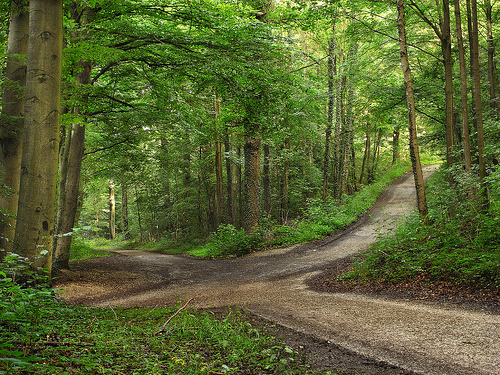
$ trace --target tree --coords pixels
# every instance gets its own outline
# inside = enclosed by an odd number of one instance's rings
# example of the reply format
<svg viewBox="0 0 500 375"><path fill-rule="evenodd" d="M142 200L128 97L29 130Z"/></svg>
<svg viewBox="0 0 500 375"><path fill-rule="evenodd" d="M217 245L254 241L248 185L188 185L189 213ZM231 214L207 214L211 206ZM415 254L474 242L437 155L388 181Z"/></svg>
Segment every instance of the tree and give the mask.
<svg viewBox="0 0 500 375"><path fill-rule="evenodd" d="M405 20L404 0L397 0L398 22L398 28L400 43L400 49L401 65L404 77L408 112L409 136L410 154L411 158L417 196L417 201L419 214L424 223L428 223L427 210L427 206L423 176L420 161L417 136L415 102L414 98L411 72L408 58L408 54L406 41Z"/></svg>
<svg viewBox="0 0 500 375"><path fill-rule="evenodd" d="M69 116L72 120L66 135L66 140L61 148L62 157L59 164L59 190L57 218L52 263L54 272L69 268L69 256L73 230L78 207L78 201L80 194L80 186L81 168L84 155L85 141L85 113L85 109L74 106L71 110ZM74 91L70 94L72 102L76 102L83 107L88 100L88 92L87 88L91 82L91 74L92 66L91 62L82 59L75 64L76 77ZM86 5L81 11L75 2L70 5L71 19L81 27L89 22L89 17L92 17L93 10ZM72 32L71 38L74 45L85 40L85 33L78 30Z"/></svg>
<svg viewBox="0 0 500 375"><path fill-rule="evenodd" d="M25 118L18 213L13 249L15 253L28 257L32 261L34 267L51 268L51 262L55 209L55 201L61 108L61 75L62 69L63 13L62 0L30 0L30 24L27 68Z"/></svg>
<svg viewBox="0 0 500 375"><path fill-rule="evenodd" d="M0 260L5 252L10 250L11 242L14 238L16 218L18 206L18 196L20 183L22 150L22 138L24 122L23 116L24 108L24 89L26 81L26 66L25 57L28 51L28 37L29 15L27 1L11 1L11 10L7 56L7 64L5 72L6 79L4 92L0 128L0 234Z"/></svg>

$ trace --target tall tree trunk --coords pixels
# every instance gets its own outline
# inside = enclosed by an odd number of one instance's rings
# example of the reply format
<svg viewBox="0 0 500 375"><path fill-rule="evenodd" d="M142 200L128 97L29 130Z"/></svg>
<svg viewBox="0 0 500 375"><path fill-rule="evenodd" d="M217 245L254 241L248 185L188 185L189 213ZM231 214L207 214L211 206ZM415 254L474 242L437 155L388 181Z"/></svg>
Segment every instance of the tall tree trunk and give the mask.
<svg viewBox="0 0 500 375"><path fill-rule="evenodd" d="M479 39L477 7L477 0L471 0L472 32L473 43L471 48L473 52L471 64L472 66L474 95L476 115L477 144L479 156L479 168L482 191L483 208L487 210L488 204L488 196L485 183L486 171L485 148L482 112L481 95L481 90L479 68Z"/></svg>
<svg viewBox="0 0 500 375"><path fill-rule="evenodd" d="M364 176L365 168L369 169L370 159L370 125L368 124L367 126L365 144L365 150L362 165L361 171L360 173L359 184L362 184Z"/></svg>
<svg viewBox="0 0 500 375"><path fill-rule="evenodd" d="M487 39L488 66L488 79L489 83L490 105L491 108L494 112L494 116L498 117L498 112L500 108L500 103L498 99L496 83L495 74L495 64L494 60L495 52L495 44L493 39L492 28L492 6L490 0L485 0L486 23Z"/></svg>
<svg viewBox="0 0 500 375"><path fill-rule="evenodd" d="M122 196L122 200L121 221L122 231L126 240L130 239L129 224L128 201L128 186L127 182L123 182L121 188Z"/></svg>
<svg viewBox="0 0 500 375"><path fill-rule="evenodd" d="M72 232L78 207L78 202L80 190L80 184L81 168L84 156L85 136L85 125L73 124L67 135L68 141L64 144L67 149L67 159L63 163L67 168L60 168L60 187L57 220L57 227L53 258L52 262L54 272L69 268L69 256L72 239L72 236L66 234ZM90 62L80 62L80 66L83 70L77 74L77 82L81 85L89 85L91 77L91 66ZM82 100L86 100L85 96Z"/></svg>
<svg viewBox="0 0 500 375"><path fill-rule="evenodd" d="M224 147L226 155L229 155L225 159L226 168L227 186L226 190L227 194L226 203L227 207L226 209L228 217L228 222L234 225L233 206L233 170L230 156L231 152L231 147L229 133L227 127L225 130Z"/></svg>
<svg viewBox="0 0 500 375"><path fill-rule="evenodd" d="M326 201L328 194L328 184L329 180L331 152L330 150L335 108L335 84L334 80L335 76L335 54L336 46L335 23L332 26L332 35L329 41L328 68L328 91L327 126L325 134L325 149L324 154L323 177L323 201Z"/></svg>
<svg viewBox="0 0 500 375"><path fill-rule="evenodd" d="M116 205L115 194L114 183L111 179L109 182L109 231L110 239L115 239L116 237L116 229L115 225L116 221Z"/></svg>
<svg viewBox="0 0 500 375"><path fill-rule="evenodd" d="M459 60L461 83L461 103L462 125L462 129L464 152L465 168L468 173L471 169L471 157L470 136L469 127L468 104L467 79L465 56L465 52L463 40L461 21L460 2L456 0L454 6L456 24L456 28L459 56Z"/></svg>
<svg viewBox="0 0 500 375"><path fill-rule="evenodd" d="M398 127L397 127L393 130L392 139L392 153L393 157L392 160L392 164L394 164L400 158L399 143L400 135L400 131Z"/></svg>
<svg viewBox="0 0 500 375"><path fill-rule="evenodd" d="M0 127L0 188L8 190L6 194L0 193L0 208L5 211L0 211L0 259L1 261L5 252L10 251L12 240L14 239L20 183L22 150L22 137L24 122L23 116L24 108L24 89L26 82L26 63L22 60L28 51L29 14L27 10L28 1L11 1L11 10L7 54L7 65L5 71L5 77L2 108Z"/></svg>
<svg viewBox="0 0 500 375"><path fill-rule="evenodd" d="M218 117L220 114L220 99L216 93L214 96L214 118L216 135L215 150L215 174L216 178L215 201L215 206L216 211L215 220L215 227L218 227L221 222L224 215L224 208L223 185L223 144L220 139L220 133L218 127Z"/></svg>
<svg viewBox="0 0 500 375"><path fill-rule="evenodd" d="M271 190L270 179L270 148L269 144L265 143L263 147L264 153L263 176L263 209L265 214L268 215L270 214L271 206L271 193L270 188Z"/></svg>
<svg viewBox="0 0 500 375"><path fill-rule="evenodd" d="M288 219L289 211L289 175L290 161L288 156L290 147L290 140L288 137L285 141L284 152L285 156L283 162L283 169L281 177L282 181L281 185L280 204L280 216L281 224L286 224Z"/></svg>
<svg viewBox="0 0 500 375"><path fill-rule="evenodd" d="M258 228L260 220L260 159L261 141L258 136L245 136L245 146L244 150L245 156L244 186L245 198L245 207L244 228L246 232L252 232Z"/></svg>
<svg viewBox="0 0 500 375"><path fill-rule="evenodd" d="M342 130L343 108L342 101L343 103L343 84L341 64L343 63L343 55L342 50L338 52L337 57L336 71L335 73L337 82L336 83L335 108L335 118L334 141L335 139L334 148L334 169L333 173L334 177L333 186L334 199L340 199L342 193L341 178L341 174L343 163L341 159Z"/></svg>
<svg viewBox="0 0 500 375"><path fill-rule="evenodd" d="M140 242L143 242L144 240L144 235L142 226L142 222L141 209L139 201L139 198L138 191L136 183L134 186L136 202L137 214L138 219L139 235Z"/></svg>
<svg viewBox="0 0 500 375"><path fill-rule="evenodd" d="M243 185L242 178L243 180L242 165L241 161L242 159L242 151L240 146L238 146L237 151L237 156L239 161L236 167L236 175L237 207L237 211L238 215L237 220L237 228L244 228L244 214Z"/></svg>
<svg viewBox="0 0 500 375"><path fill-rule="evenodd" d="M409 144L416 190L418 207L420 217L427 225L428 221L428 214L423 175L419 156L417 136L416 119L415 105L412 82L411 72L408 57L405 28L405 19L404 0L397 0L398 20L398 27L400 46L401 65L404 77L405 86L408 111L409 127Z"/></svg>
<svg viewBox="0 0 500 375"><path fill-rule="evenodd" d="M441 26L441 44L445 74L445 99L446 103L445 107L446 117L446 123L445 127L446 135L446 146L447 144L446 154L447 166L452 167L454 155L453 157L454 142L453 138L454 132L453 84L453 66L451 46L450 15L449 0L443 0L443 22Z"/></svg>
<svg viewBox="0 0 500 375"><path fill-rule="evenodd" d="M27 70L25 114L25 123L18 212L13 249L16 253L29 258L35 268L39 267L46 268L50 274L51 264L55 209L55 200L59 143L62 57L62 41L63 37L62 22L62 0L30 0L30 25Z"/></svg>

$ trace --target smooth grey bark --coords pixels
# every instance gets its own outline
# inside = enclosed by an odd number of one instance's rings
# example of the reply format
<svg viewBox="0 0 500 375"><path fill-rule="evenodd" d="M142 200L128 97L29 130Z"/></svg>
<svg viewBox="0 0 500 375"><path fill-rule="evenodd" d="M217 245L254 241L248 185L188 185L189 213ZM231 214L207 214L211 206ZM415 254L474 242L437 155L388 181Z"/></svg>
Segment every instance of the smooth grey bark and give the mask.
<svg viewBox="0 0 500 375"><path fill-rule="evenodd" d="M50 274L51 265L55 210L55 203L58 155L59 147L62 57L63 27L62 29L63 9L62 0L30 0L30 22L25 103L25 124L23 140L23 150L18 211L13 251L32 260L34 268L46 268Z"/></svg>

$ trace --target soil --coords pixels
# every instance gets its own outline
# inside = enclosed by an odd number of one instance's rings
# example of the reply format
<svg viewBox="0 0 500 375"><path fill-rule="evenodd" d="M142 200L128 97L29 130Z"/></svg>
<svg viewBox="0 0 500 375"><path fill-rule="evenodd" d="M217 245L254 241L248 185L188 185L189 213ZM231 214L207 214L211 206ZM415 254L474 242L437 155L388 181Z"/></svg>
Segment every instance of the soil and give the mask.
<svg viewBox="0 0 500 375"><path fill-rule="evenodd" d="M195 296L191 306L222 313L229 306L243 309L252 323L269 330L271 334L282 338L305 357L314 371L337 370L357 374L500 374L500 314L500 299L498 291L485 295L473 290L459 289L445 283L430 286L424 279L405 284L342 285L334 281L334 276L348 268L352 257L367 249L381 231L388 230L415 207L413 177L409 173L390 186L369 213L345 230L319 241L289 248L256 253L242 258L221 260L200 259L187 256L174 256L134 250L113 250L114 256L71 263L71 270L62 273L54 284L68 302L96 306L150 307L174 305ZM425 176L432 174L434 167L426 167Z"/></svg>

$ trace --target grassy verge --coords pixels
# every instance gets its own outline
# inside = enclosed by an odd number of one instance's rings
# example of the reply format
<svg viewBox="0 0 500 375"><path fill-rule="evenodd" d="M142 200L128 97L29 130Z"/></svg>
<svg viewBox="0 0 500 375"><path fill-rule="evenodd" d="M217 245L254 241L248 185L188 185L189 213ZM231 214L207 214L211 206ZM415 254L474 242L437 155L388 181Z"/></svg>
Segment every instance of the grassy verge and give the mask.
<svg viewBox="0 0 500 375"><path fill-rule="evenodd" d="M460 173L455 176L456 186L450 186L445 171L436 172L430 182L427 191L430 225L422 226L418 217L412 216L394 232L383 236L360 261L354 264L352 271L342 276L342 280L375 281L395 282L419 278L431 283L438 281L446 281L467 286L475 286L486 289L500 288L500 187L490 189L490 207L488 211L481 211L479 198L473 192L479 189L474 178ZM500 175L497 171L496 182Z"/></svg>
<svg viewBox="0 0 500 375"><path fill-rule="evenodd" d="M251 326L245 319L245 314L236 309L218 317L211 313L178 306L169 308L147 309L121 309L69 306L57 299L53 290L42 287L19 288L12 280L9 269L0 272L0 374L187 374L312 374L300 355L282 342Z"/></svg>

